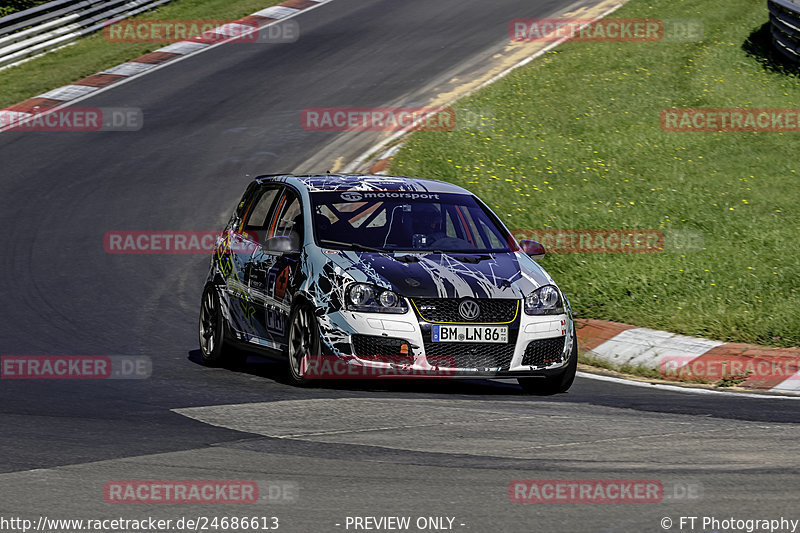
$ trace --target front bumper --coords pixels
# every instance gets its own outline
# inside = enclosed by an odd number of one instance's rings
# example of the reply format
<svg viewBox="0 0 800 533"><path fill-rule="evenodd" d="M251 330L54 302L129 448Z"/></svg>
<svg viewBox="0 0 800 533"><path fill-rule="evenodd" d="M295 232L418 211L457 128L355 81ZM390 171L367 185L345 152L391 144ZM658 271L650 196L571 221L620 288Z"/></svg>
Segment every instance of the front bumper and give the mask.
<svg viewBox="0 0 800 533"><path fill-rule="evenodd" d="M571 314L530 316L520 312L508 325L509 343L433 343L431 335L433 323L425 320L411 309L407 313L386 315L345 311L334 313L328 316L336 331L336 338L348 342L337 342L333 355L347 360L347 364L375 368L403 367L404 371L396 374L387 371L387 376L468 378L505 377L545 377L563 372L573 353L574 329Z"/></svg>

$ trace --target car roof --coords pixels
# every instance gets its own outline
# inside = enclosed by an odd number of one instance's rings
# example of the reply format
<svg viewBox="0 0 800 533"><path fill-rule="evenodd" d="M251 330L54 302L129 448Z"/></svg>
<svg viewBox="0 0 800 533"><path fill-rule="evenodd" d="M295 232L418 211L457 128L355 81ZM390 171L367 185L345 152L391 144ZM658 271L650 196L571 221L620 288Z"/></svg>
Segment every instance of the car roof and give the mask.
<svg viewBox="0 0 800 533"><path fill-rule="evenodd" d="M374 175L362 174L330 174L308 175L279 174L260 176L255 179L261 182L275 181L288 183L305 188L310 192L341 191L349 190L356 191L412 191L434 193L452 193L473 195L468 190L453 184L444 181L401 176Z"/></svg>

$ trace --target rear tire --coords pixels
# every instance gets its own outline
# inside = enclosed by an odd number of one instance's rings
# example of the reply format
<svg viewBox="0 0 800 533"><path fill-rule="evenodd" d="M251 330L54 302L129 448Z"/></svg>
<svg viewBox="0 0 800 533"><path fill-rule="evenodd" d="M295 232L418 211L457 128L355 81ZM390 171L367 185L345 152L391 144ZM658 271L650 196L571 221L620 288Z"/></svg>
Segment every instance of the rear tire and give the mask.
<svg viewBox="0 0 800 533"><path fill-rule="evenodd" d="M307 303L301 302L291 310L289 321L288 354L288 378L291 384L300 387L308 387L315 382L305 376L303 368L310 358L321 356L319 329L313 307Z"/></svg>
<svg viewBox="0 0 800 533"><path fill-rule="evenodd" d="M246 356L235 349L228 340L227 330L217 290L213 285L208 285L204 290L201 305L199 324L199 337L202 360L205 365L214 367L219 366L230 366L237 367L242 365L246 360Z"/></svg>
<svg viewBox="0 0 800 533"><path fill-rule="evenodd" d="M545 378L518 378L518 382L525 394L531 395L546 396L566 392L572 385L576 376L578 355L577 346L577 338L573 333L572 345L572 349L567 366L564 371L556 375Z"/></svg>

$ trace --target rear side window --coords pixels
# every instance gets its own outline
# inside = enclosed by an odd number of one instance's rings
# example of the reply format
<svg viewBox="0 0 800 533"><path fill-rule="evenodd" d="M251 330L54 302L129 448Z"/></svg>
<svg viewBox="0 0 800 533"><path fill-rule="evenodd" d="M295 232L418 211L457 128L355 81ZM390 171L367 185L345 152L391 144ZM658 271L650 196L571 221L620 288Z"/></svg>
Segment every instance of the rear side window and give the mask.
<svg viewBox="0 0 800 533"><path fill-rule="evenodd" d="M270 188L263 191L255 202L249 213L245 226L245 230L265 230L268 222L271 210L279 191L277 188Z"/></svg>

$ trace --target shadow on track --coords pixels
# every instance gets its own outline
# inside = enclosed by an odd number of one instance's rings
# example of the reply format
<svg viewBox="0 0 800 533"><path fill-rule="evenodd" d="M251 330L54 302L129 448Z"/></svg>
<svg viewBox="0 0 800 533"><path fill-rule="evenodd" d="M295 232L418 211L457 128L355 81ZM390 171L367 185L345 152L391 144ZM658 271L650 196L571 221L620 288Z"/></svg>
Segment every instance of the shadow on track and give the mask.
<svg viewBox="0 0 800 533"><path fill-rule="evenodd" d="M321 393L336 396L380 393L393 397L404 395L471 397L491 397L505 401L578 403L648 412L779 423L800 423L800 400L795 401L767 396L763 399L728 395L709 395L633 386L622 383L613 383L578 377L569 392L550 396L526 396L514 381L486 380L359 380L323 381L306 389L292 387L293 390ZM227 369L232 373L254 376L270 380L283 385L288 385L284 363L252 354L242 367ZM199 349L189 353L189 360L198 365L202 365Z"/></svg>
<svg viewBox="0 0 800 533"><path fill-rule="evenodd" d="M505 395L528 399L532 397L523 395L521 388L514 382L504 382L474 379L444 379L418 379L348 380L322 380L309 386L309 390L317 390L405 393L436 394L454 394L488 396ZM284 385L289 385L285 363L257 355L250 354L243 365L226 367L229 371L268 379ZM188 359L198 365L203 365L199 350L194 350L189 353Z"/></svg>

